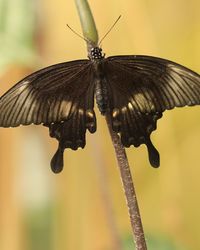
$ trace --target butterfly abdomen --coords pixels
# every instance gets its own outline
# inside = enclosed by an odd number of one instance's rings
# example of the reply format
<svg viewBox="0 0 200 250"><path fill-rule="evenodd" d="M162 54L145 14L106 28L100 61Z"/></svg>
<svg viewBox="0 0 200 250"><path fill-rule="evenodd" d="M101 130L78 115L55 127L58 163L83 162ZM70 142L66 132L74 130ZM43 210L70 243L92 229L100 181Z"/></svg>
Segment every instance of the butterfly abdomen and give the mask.
<svg viewBox="0 0 200 250"><path fill-rule="evenodd" d="M105 114L108 107L108 94L106 84L105 86L104 81L97 80L96 84L95 89L96 102L100 112L101 112L102 116L103 115Z"/></svg>
<svg viewBox="0 0 200 250"><path fill-rule="evenodd" d="M100 112L103 116L105 114L108 107L108 93L106 79L105 80L104 63L100 60L96 60L93 65L94 66L95 78L95 92L96 102Z"/></svg>

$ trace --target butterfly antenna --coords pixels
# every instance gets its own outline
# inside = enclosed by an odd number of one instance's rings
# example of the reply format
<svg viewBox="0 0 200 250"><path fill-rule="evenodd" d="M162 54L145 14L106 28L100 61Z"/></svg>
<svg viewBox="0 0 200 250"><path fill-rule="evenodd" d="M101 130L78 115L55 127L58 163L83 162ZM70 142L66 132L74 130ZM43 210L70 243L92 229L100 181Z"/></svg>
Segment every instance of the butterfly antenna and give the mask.
<svg viewBox="0 0 200 250"><path fill-rule="evenodd" d="M83 36L82 36L73 29L67 24L67 27L76 35L80 38L87 42L88 43L92 43L88 40L90 39L88 39Z"/></svg>
<svg viewBox="0 0 200 250"><path fill-rule="evenodd" d="M107 36L114 27L121 17L121 15L120 15L113 24L103 37L101 38L99 44L98 43L99 47L106 36Z"/></svg>

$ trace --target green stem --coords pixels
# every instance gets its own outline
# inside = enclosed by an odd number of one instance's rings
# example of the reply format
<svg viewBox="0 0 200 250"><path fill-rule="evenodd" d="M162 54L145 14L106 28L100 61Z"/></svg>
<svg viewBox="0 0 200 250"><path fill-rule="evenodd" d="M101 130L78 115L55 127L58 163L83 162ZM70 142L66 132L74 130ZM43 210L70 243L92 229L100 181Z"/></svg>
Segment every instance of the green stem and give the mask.
<svg viewBox="0 0 200 250"><path fill-rule="evenodd" d="M98 43L98 34L94 20L93 16L88 3L87 0L75 0L76 5L81 23L83 34L84 38L85 38L88 40L87 45L89 52L91 47L96 47Z"/></svg>

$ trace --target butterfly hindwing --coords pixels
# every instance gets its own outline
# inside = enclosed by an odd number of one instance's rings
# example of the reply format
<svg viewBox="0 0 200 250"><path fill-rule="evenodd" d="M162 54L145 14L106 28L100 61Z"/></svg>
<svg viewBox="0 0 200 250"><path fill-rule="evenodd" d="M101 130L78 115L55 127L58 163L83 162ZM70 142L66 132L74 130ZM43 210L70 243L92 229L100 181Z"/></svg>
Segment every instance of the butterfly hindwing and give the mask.
<svg viewBox="0 0 200 250"><path fill-rule="evenodd" d="M200 104L200 76L194 72L182 66L167 60L154 57L144 56L114 56L106 59L105 64L105 76L107 81L110 100L110 107L113 130L120 133L121 139L124 146L128 147L131 145L138 146L143 143L147 145L150 161L152 166L157 167L159 166L159 154L152 144L150 138L151 132L156 129L157 120L162 117L162 111L176 107L191 106Z"/></svg>
<svg viewBox="0 0 200 250"><path fill-rule="evenodd" d="M74 150L75 150L79 147L84 148L85 146L85 139L86 129L88 129L93 134L96 130L96 119L95 114L93 110L86 109L86 106L82 106L82 108L80 108L74 111L70 118L62 122L56 123L55 123L48 125L50 133L50 136L56 138L59 142L58 150L57 151L52 159L51 163L51 167L53 171L53 172L58 173L62 170L63 166L63 153L65 148L70 148Z"/></svg>
<svg viewBox="0 0 200 250"><path fill-rule="evenodd" d="M59 141L59 146L57 151L51 162L52 170L55 172L61 172L63 165L63 155L64 149L68 147L74 149L85 146L85 134L87 128L92 134L96 129L96 121L95 114L93 110L94 106L94 94L93 75L91 68L91 62L88 60L79 60L70 62L62 63L45 68L34 73L26 77L13 87L0 98L0 126L5 127L15 127L20 125L37 124L42 124L49 127L50 135Z"/></svg>

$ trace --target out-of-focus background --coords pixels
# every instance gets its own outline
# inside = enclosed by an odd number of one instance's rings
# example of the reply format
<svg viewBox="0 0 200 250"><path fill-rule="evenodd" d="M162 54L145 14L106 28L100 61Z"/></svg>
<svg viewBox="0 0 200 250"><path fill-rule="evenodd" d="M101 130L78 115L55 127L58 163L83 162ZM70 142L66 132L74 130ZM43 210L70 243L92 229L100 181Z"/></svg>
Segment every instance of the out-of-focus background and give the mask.
<svg viewBox="0 0 200 250"><path fill-rule="evenodd" d="M86 149L77 151L65 150L65 168L61 174L55 175L50 171L49 162L57 147L57 141L49 137L47 128L40 126L32 126L6 129L0 128L0 250L102 250L133 249L128 214L113 149L103 116L97 115L98 129L94 135L88 134ZM132 147L127 151L135 183L149 249L158 250L193 250L200 249L200 181L200 107L169 110L158 123L158 130L152 134L153 141L161 154L161 166L158 170L151 168L148 162L146 148L142 146L136 149ZM153 55L172 60L200 72L200 2L196 0L170 0L166 1L130 0L90 1L100 36L104 35L116 19L121 14L121 19L103 42L103 49L107 55L132 54L140 54ZM0 0L0 91L1 95L15 83L28 74L40 68L57 63L86 57L85 42L75 35L66 27L67 23L80 34L81 30L74 0L54 0Z"/></svg>

